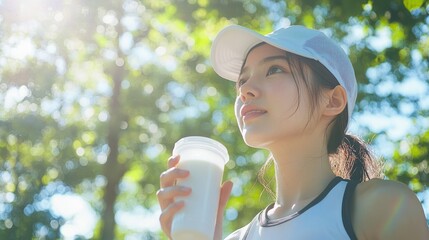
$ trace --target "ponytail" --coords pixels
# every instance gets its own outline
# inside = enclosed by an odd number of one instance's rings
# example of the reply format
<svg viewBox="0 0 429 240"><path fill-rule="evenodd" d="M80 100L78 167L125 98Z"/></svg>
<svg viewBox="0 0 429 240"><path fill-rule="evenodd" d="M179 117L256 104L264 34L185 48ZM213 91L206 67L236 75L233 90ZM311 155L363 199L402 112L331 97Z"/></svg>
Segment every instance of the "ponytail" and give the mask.
<svg viewBox="0 0 429 240"><path fill-rule="evenodd" d="M354 181L359 182L367 181L372 178L381 177L381 166L375 158L364 141L355 136L346 134L347 126L349 121L348 116L348 106L346 106L344 110L332 121L330 125L333 125L330 133L327 133L329 137L328 140L327 147L332 169L337 176ZM297 59L312 70L315 77L315 81L307 85L310 94L313 106L317 106L320 94L322 89L332 89L339 85L339 82L331 72L319 62L312 59L297 56L296 59ZM303 73L301 73L304 80L306 80Z"/></svg>
<svg viewBox="0 0 429 240"><path fill-rule="evenodd" d="M381 173L379 163L375 159L365 143L362 140L355 136L349 135L345 135L342 142L337 151L336 156L331 156L331 165L334 171L337 175L350 180L358 182L363 182L376 177L381 177Z"/></svg>
<svg viewBox="0 0 429 240"><path fill-rule="evenodd" d="M356 182L363 182L373 178L380 177L382 176L381 171L381 167L379 163L375 158L364 141L355 136L350 135L345 133L348 120L347 111L343 111L334 121L334 125L328 141L328 152L330 155L330 160L331 166L335 174L345 179L349 179Z"/></svg>

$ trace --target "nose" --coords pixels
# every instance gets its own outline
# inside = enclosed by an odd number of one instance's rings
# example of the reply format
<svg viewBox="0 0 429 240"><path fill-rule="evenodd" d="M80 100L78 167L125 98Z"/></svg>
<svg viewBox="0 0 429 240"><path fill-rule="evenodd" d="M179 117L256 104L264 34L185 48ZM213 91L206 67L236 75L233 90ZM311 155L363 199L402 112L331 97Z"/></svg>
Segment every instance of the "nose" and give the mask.
<svg viewBox="0 0 429 240"><path fill-rule="evenodd" d="M256 87L252 81L251 83L248 79L239 89L239 96L241 101L244 102L245 102L258 96L258 91Z"/></svg>

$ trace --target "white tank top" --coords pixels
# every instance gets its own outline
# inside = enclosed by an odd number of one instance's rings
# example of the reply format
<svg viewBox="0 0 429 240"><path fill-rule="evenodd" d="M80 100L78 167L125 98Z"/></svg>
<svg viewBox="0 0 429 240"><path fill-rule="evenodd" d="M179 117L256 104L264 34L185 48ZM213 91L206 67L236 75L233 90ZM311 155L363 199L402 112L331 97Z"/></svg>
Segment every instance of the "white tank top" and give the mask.
<svg viewBox="0 0 429 240"><path fill-rule="evenodd" d="M315 239L320 240L334 240L357 239L352 227L350 214L351 206L351 199L356 183L336 177L329 184L320 195L305 207L298 212L282 218L272 220L267 218L267 212L272 208L274 204L272 204L262 211L246 226L238 230L225 239L256 240L311 240Z"/></svg>

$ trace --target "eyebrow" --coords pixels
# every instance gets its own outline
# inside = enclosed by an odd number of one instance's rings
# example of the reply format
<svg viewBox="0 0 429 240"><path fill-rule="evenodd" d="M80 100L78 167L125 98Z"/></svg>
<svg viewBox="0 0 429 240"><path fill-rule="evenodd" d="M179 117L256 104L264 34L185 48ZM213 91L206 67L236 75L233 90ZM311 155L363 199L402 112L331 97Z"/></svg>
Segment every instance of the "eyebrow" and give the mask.
<svg viewBox="0 0 429 240"><path fill-rule="evenodd" d="M266 62L274 61L279 59L283 60L288 61L288 58L284 55L276 55L274 56L270 56L263 59L257 63L258 65L268 63ZM249 66L246 66L241 69L240 74L241 75L247 71L248 67Z"/></svg>

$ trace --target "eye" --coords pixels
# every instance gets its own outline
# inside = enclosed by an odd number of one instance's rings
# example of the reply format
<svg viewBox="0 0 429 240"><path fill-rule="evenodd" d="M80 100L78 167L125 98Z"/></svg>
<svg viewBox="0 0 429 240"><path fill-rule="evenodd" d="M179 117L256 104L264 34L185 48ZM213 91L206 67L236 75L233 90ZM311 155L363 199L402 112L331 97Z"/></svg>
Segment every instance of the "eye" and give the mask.
<svg viewBox="0 0 429 240"><path fill-rule="evenodd" d="M270 67L266 75L267 76L269 76L273 74L280 73L284 72L282 68L275 66L271 66L273 67Z"/></svg>
<svg viewBox="0 0 429 240"><path fill-rule="evenodd" d="M236 87L237 85L237 88L243 85L246 81L246 79L242 78L240 78L237 82Z"/></svg>

